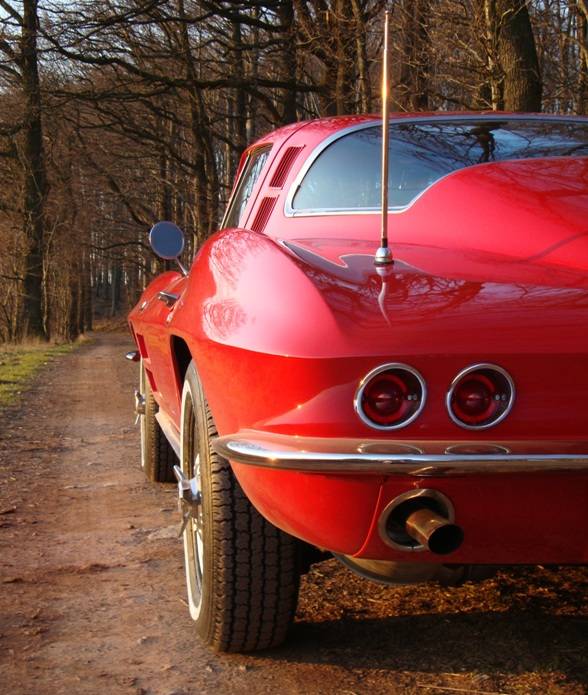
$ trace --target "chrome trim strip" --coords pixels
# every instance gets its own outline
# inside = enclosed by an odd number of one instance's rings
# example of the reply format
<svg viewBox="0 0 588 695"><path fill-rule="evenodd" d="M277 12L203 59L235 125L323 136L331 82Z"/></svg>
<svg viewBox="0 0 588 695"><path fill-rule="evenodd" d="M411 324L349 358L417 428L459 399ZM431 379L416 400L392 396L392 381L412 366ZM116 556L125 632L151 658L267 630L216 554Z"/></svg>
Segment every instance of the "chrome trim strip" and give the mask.
<svg viewBox="0 0 588 695"><path fill-rule="evenodd" d="M387 444L394 453L362 451L362 441L350 439L348 449L341 451L315 451L303 448L316 439L274 435L262 432L244 431L245 432L213 439L212 445L217 454L235 463L284 470L304 471L319 474L329 473L356 474L403 475L419 477L451 476L469 474L489 474L556 471L588 471L588 454L451 454L445 453L425 454L412 453L410 445L403 452L401 442L381 442L383 449ZM280 441L287 442L292 448L280 447ZM330 441L324 438L325 445Z"/></svg>
<svg viewBox="0 0 588 695"><path fill-rule="evenodd" d="M170 418L161 411L154 415L161 428L166 438L173 449L177 457L181 460L180 435L173 424Z"/></svg>
<svg viewBox="0 0 588 695"><path fill-rule="evenodd" d="M427 389L426 384L421 374L415 368L403 363L386 363L371 370L360 382L353 401L354 408L362 422L371 428L382 431L391 431L400 429L412 423L421 413L425 405L427 398ZM362 397L366 386L376 375L389 370L396 370L405 371L413 375L419 383L421 388L421 401L417 410L407 419L397 424L388 426L379 425L372 421L365 413L362 407Z"/></svg>
<svg viewBox="0 0 588 695"><path fill-rule="evenodd" d="M381 119L374 119L361 124L348 127L334 133L320 142L311 152L298 173L289 190L284 205L284 214L287 218L300 217L379 214L380 208L368 208L356 209L334 208L296 210L292 207L293 200L305 176L318 157L327 147L340 138L353 132L376 126L381 123ZM578 123L588 123L588 118L543 115L505 114L500 115L488 114L482 114L478 116L453 114L445 116L441 115L435 116L430 115L402 118L390 118L389 123L393 125L407 123L429 123L433 124L458 122L503 121L544 121ZM388 207L389 214L400 214L408 210L429 190L436 184L456 172L452 171L445 174L421 191L405 206Z"/></svg>
<svg viewBox="0 0 588 695"><path fill-rule="evenodd" d="M516 392L514 381L508 372L500 366L490 363L478 363L464 369L458 373L451 383L445 399L446 408L451 419L455 424L464 429L475 431L481 431L494 426L503 421L511 411L514 403ZM483 369L495 371L503 376L508 382L510 389L510 397L506 409L494 420L489 423L481 425L469 425L461 421L453 412L451 405L451 399L456 386L463 377L470 373Z"/></svg>

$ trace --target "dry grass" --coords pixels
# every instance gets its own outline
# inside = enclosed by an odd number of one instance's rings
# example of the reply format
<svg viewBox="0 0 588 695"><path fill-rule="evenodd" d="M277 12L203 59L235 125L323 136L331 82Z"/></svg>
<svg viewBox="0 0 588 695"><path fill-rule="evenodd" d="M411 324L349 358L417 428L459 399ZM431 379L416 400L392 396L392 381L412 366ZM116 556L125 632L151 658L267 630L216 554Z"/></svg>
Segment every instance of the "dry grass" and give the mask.
<svg viewBox="0 0 588 695"><path fill-rule="evenodd" d="M87 341L86 337L82 336L73 344L49 344L38 341L30 341L17 345L0 345L0 407L10 405L17 400L29 381L38 371L42 367L61 355L69 353L79 345Z"/></svg>

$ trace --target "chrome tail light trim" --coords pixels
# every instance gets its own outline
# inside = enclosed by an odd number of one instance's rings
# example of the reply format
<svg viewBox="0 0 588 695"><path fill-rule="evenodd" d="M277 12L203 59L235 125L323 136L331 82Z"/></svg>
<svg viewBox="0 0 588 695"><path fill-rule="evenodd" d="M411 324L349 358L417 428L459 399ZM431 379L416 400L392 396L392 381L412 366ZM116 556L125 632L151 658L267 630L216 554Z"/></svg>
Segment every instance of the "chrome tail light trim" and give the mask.
<svg viewBox="0 0 588 695"><path fill-rule="evenodd" d="M425 406L427 398L427 388L423 377L416 369L404 363L385 363L371 370L360 382L355 394L353 402L354 408L362 422L371 428L382 431L393 431L406 427L417 419L423 410ZM396 424L390 425L379 425L370 419L364 411L362 404L362 400L365 389L373 378L382 373L393 370L402 371L409 373L417 379L421 390L419 408L406 419Z"/></svg>
<svg viewBox="0 0 588 695"><path fill-rule="evenodd" d="M495 426L504 420L510 413L515 401L516 391L514 381L508 372L500 366L490 363L477 363L462 370L458 373L451 383L446 396L446 405L447 411L452 421L461 428L474 431L481 431ZM510 390L509 399L505 409L499 413L495 419L490 422L478 425L470 425L462 421L454 413L452 405L452 399L456 388L466 375L484 370L495 372L502 376L508 384Z"/></svg>

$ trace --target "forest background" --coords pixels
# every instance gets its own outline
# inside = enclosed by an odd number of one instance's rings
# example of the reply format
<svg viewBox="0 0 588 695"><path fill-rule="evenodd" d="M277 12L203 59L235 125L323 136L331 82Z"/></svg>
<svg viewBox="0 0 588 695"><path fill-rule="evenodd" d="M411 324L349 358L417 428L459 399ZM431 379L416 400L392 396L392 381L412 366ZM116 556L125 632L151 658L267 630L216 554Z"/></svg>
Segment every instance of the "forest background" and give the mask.
<svg viewBox="0 0 588 695"><path fill-rule="evenodd" d="M319 116L379 111L383 10L391 11L392 51L391 108L400 111L477 110L539 111L588 115L588 0L278 0L267 2L214 2L186 0L0 0L0 344L33 339L67 341L90 329L97 315L114 315L130 305L160 266L146 245L148 228L158 219L171 219L184 228L190 243L186 259L219 224L242 150L259 136L283 124Z"/></svg>

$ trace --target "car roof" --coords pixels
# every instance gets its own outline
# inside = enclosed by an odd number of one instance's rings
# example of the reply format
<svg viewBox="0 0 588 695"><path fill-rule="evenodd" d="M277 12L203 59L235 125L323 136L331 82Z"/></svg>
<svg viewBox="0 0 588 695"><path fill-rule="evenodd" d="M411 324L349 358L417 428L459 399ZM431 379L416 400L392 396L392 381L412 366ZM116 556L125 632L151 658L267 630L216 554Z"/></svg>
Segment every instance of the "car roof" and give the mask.
<svg viewBox="0 0 588 695"><path fill-rule="evenodd" d="M282 127L265 134L251 145L247 150L266 144L278 144L288 139L296 132L303 132L313 140L317 140L317 135L326 138L335 133L353 126L371 122L381 123L381 115L376 113L370 114L334 116L300 121ZM484 111L442 111L420 112L394 112L390 114L390 122L406 120L416 121L423 120L437 120L441 121L480 118L482 120L501 120L507 117L512 120L524 120L533 119L550 121L588 121L588 116L584 116L569 114L553 114L522 112L512 112L488 110Z"/></svg>
<svg viewBox="0 0 588 695"><path fill-rule="evenodd" d="M344 227L356 229L358 221L357 214L342 211L334 217L330 215L310 218L304 215L293 216L286 214L288 196L306 162L311 160L314 152L319 151L325 146L325 142L358 128L381 125L381 117L374 114L338 116L299 122L274 131L261 138L245 151L240 166L240 171L249 154L255 149L271 145L271 152L264 172L255 186L243 219L243 227L276 238L286 238L305 237L311 234L332 235L330 228L334 222L342 232ZM482 112L452 112L398 113L391 114L390 121L425 122L435 121L439 122L472 120L479 121L529 120L552 121L575 121L588 122L586 117L488 111ZM376 213L361 214L361 236L376 237L379 218ZM285 166L285 170L277 177L277 172ZM281 182L276 186L276 178Z"/></svg>

